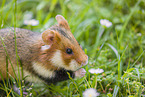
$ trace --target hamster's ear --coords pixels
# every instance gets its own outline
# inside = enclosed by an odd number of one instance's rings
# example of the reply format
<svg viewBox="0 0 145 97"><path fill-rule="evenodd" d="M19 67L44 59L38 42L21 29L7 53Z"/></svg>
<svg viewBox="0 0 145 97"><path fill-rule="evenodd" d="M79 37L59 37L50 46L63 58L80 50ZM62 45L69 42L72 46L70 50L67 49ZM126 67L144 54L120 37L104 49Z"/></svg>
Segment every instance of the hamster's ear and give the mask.
<svg viewBox="0 0 145 97"><path fill-rule="evenodd" d="M60 26L65 28L69 30L70 30L70 28L67 21L65 19L62 15L58 15L55 17L59 25Z"/></svg>
<svg viewBox="0 0 145 97"><path fill-rule="evenodd" d="M52 45L54 42L59 41L60 41L60 36L58 32L51 30L47 29L49 30L45 30L42 34L42 39L46 46L47 45Z"/></svg>

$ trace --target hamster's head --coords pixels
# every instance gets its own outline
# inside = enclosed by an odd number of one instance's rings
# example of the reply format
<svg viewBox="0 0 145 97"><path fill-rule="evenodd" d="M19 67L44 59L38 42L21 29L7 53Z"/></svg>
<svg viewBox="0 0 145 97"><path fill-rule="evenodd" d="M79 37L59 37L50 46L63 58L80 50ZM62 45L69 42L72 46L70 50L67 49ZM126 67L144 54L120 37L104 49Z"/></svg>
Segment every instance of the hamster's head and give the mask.
<svg viewBox="0 0 145 97"><path fill-rule="evenodd" d="M41 49L44 54L46 54L41 58L46 58L43 60L48 61L50 62L48 63L58 68L63 68L63 69L75 71L76 70L82 66L87 64L88 60L88 57L84 52L76 40L71 32L71 31L67 22L63 16L59 15L57 15L56 18L58 25L53 26L50 28L46 30L42 33L42 39L45 45L42 46Z"/></svg>

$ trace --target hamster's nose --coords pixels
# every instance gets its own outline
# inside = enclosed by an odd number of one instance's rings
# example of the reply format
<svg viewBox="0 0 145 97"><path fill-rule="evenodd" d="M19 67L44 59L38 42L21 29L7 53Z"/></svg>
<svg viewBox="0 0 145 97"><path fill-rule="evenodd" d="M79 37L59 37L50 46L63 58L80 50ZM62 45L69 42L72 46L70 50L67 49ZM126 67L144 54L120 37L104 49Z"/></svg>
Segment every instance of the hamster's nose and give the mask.
<svg viewBox="0 0 145 97"><path fill-rule="evenodd" d="M82 66L86 65L87 63L88 65L88 55L85 62L82 62Z"/></svg>

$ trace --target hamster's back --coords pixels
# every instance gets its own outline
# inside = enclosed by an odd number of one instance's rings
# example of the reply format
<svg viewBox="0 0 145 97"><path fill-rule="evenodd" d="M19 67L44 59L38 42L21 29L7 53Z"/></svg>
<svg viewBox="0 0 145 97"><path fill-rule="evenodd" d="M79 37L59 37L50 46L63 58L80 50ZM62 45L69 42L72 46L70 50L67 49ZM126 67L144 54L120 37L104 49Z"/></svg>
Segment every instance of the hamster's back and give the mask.
<svg viewBox="0 0 145 97"><path fill-rule="evenodd" d="M14 28L9 28L5 29L1 29L0 32L0 38L1 36L0 45L0 56L6 54L4 48L5 46L7 53L8 51L8 55L11 56L15 55L16 51L14 50L16 49L15 46L15 39L14 32ZM35 38L34 37L39 33L33 32L29 30L17 28L15 29L16 33L16 42L18 51L23 52L24 49L25 54L27 50L26 48L33 42ZM3 44L2 42L3 40Z"/></svg>
<svg viewBox="0 0 145 97"><path fill-rule="evenodd" d="M34 32L33 32L29 30L17 28L15 29L16 33L16 44L18 45L15 45L15 39L14 32L14 28L8 28L4 29L0 29L0 69L2 73L2 74L5 77L6 74L3 74L5 71L6 73L6 64L7 62L5 61L8 61L8 68L9 72L13 72L11 65L11 64L16 65L16 48L17 46L17 50L19 58L25 58L22 60L27 60L29 61L31 57L31 55L27 55L33 53L33 50L29 49L27 49L33 47L34 42L33 44L33 42L37 39L35 38L41 34ZM1 80L1 76L0 78ZM6 60L7 59L9 60Z"/></svg>

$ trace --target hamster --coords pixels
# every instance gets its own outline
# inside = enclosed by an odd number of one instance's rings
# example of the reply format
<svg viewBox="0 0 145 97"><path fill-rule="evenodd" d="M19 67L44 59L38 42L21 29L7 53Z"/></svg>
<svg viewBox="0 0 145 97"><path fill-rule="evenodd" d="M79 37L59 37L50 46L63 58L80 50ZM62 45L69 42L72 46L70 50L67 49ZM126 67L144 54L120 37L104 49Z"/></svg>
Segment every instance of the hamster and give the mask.
<svg viewBox="0 0 145 97"><path fill-rule="evenodd" d="M58 24L51 27L41 33L33 32L29 30L18 28L11 28L1 29L0 32L0 72L5 80L7 73L9 77L11 76L14 78L18 78L18 74L20 72L21 77L22 79L22 74L26 81L33 82L38 82L55 83L69 79L68 72L73 79L76 76L82 76L85 74L85 70L83 69L79 69L82 66L87 64L88 60L88 57L84 52L71 32L70 28L68 24L68 23L63 16L57 14L56 19L58 23ZM23 69L23 73L21 73L21 70L17 71L19 67L20 70L21 65ZM16 32L16 42L15 39L14 32ZM6 67L6 62L8 65L8 70ZM18 55L18 59L16 56L16 51ZM17 45L15 47L15 41ZM2 79L0 75L0 80ZM80 70L76 71L77 69Z"/></svg>

